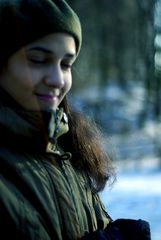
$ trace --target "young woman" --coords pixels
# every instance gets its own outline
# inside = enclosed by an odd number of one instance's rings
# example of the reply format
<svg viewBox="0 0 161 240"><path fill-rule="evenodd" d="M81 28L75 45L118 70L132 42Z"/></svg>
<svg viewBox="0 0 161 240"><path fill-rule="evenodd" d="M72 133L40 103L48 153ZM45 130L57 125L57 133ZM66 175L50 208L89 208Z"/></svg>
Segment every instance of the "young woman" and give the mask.
<svg viewBox="0 0 161 240"><path fill-rule="evenodd" d="M114 174L110 160L102 149L98 130L80 114L75 112L68 106L66 95L72 86L72 78L71 69L79 53L82 39L80 22L77 16L65 1L59 0L6 0L0 2L0 29L1 33L0 42L0 151L0 233L1 239L22 239L30 240L94 239L124 239L118 227L111 225L111 220L99 198L98 192L103 189L106 183Z"/></svg>

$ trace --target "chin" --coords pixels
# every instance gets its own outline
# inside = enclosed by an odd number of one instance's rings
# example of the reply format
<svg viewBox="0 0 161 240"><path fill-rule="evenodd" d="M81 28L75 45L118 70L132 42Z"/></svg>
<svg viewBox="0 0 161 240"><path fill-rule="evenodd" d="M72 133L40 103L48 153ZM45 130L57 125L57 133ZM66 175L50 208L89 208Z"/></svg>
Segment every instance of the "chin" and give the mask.
<svg viewBox="0 0 161 240"><path fill-rule="evenodd" d="M58 106L42 106L38 109L36 110L43 111L56 111L57 107Z"/></svg>

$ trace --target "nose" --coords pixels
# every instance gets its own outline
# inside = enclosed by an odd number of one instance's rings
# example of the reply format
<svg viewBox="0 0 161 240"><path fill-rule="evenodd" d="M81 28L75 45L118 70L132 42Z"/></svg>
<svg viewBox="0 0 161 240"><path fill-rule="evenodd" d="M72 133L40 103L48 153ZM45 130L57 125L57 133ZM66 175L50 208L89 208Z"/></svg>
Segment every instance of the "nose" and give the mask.
<svg viewBox="0 0 161 240"><path fill-rule="evenodd" d="M45 83L47 86L60 89L64 87L65 82L63 77L63 73L61 69L61 66L59 65L55 65L51 67L48 70L44 79Z"/></svg>

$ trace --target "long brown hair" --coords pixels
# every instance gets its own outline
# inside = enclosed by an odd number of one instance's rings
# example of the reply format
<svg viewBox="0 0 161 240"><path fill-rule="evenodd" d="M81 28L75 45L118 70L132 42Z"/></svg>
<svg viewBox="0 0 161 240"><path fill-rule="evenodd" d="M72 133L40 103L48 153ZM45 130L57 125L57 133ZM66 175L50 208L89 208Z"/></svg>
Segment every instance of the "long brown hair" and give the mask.
<svg viewBox="0 0 161 240"><path fill-rule="evenodd" d="M90 119L86 117L81 113L73 110L68 102L66 97L61 104L68 116L69 120L69 130L67 134L63 135L60 139L60 143L66 151L71 151L72 155L71 161L73 166L77 169L83 171L87 173L91 181L92 186L94 190L99 191L103 190L108 180L115 179L115 173L114 168L112 162L107 154L103 148L102 144L101 133L97 126L95 122Z"/></svg>

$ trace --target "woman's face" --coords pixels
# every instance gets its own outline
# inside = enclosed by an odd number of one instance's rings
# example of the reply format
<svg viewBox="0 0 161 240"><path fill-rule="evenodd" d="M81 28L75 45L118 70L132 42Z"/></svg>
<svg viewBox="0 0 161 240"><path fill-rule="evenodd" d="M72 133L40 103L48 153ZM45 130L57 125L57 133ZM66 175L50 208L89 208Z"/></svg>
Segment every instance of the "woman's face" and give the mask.
<svg viewBox="0 0 161 240"><path fill-rule="evenodd" d="M4 70L0 75L0 85L22 106L26 109L31 110L44 110L51 109L55 110L58 106L71 87L72 82L71 67L75 60L76 56L76 49L75 42L73 37L67 34L63 33L55 33L46 36L26 46L18 51L9 58L8 63Z"/></svg>

